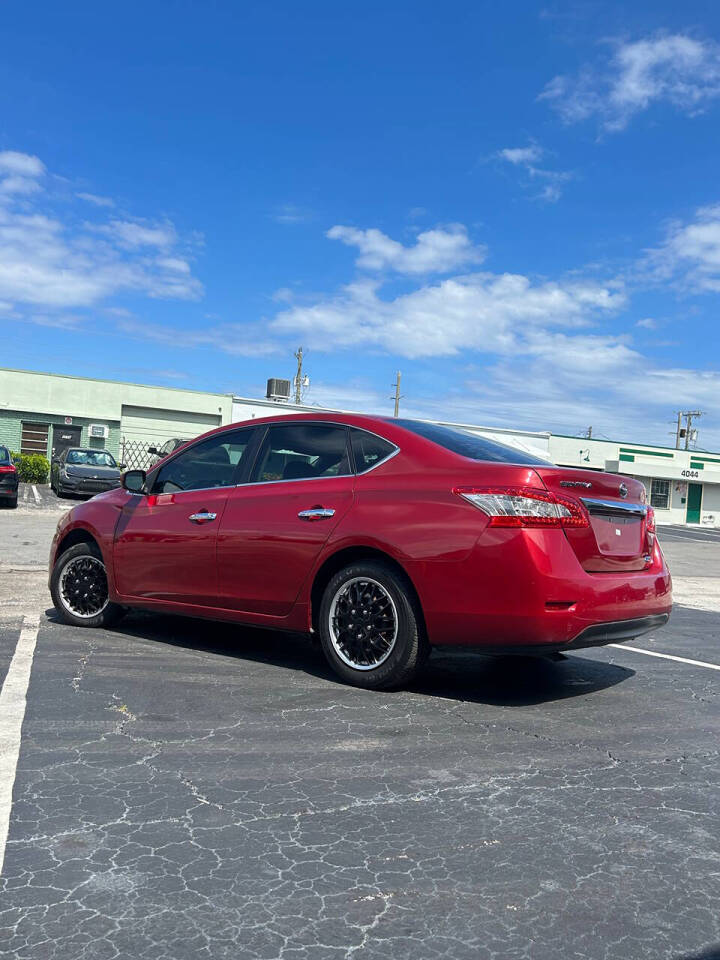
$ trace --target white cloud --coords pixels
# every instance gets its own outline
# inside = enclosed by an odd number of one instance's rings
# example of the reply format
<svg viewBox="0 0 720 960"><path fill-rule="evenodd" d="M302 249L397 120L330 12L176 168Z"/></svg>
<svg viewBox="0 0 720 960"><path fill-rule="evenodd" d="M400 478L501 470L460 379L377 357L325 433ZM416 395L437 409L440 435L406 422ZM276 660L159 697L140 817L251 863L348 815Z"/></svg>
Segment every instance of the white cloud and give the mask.
<svg viewBox="0 0 720 960"><path fill-rule="evenodd" d="M657 328L657 322L652 318L643 318L637 321L636 326L642 328L652 330Z"/></svg>
<svg viewBox="0 0 720 960"><path fill-rule="evenodd" d="M16 184L11 192L6 189L0 208L0 298L12 304L14 309L64 310L95 305L117 294L131 293L160 298L194 299L202 294L202 286L192 273L175 229L168 221L153 223L146 220L114 220L94 223L78 222L73 209L67 206L66 198L57 206L62 216L53 213L55 199L50 191L34 197L29 190L18 190ZM0 177L7 175L1 185L18 177L34 184L46 171L39 158L15 152L0 153Z"/></svg>
<svg viewBox="0 0 720 960"><path fill-rule="evenodd" d="M15 151L2 151L0 154L0 173L28 177L40 177L44 175L46 171L45 166L38 157Z"/></svg>
<svg viewBox="0 0 720 960"><path fill-rule="evenodd" d="M660 279L677 277L685 288L695 293L710 292L720 292L720 204L697 209L693 222L685 224L677 222L670 225L664 243L649 252L647 261Z"/></svg>
<svg viewBox="0 0 720 960"><path fill-rule="evenodd" d="M523 275L483 273L453 277L386 301L378 295L378 285L368 279L347 285L338 295L309 306L295 306L278 314L271 326L278 333L301 333L312 340L317 349L335 349L362 346L376 347L401 356L451 356L467 350L502 354L526 349L528 328L584 325L597 313L613 312L624 304L623 290L591 281L534 282Z"/></svg>
<svg viewBox="0 0 720 960"><path fill-rule="evenodd" d="M265 338L263 325L231 323L190 330L168 325L121 318L117 324L118 330L136 339L158 343L168 347L180 349L192 349L200 347L212 348L233 356L260 357L272 355L279 352L279 347L276 341Z"/></svg>
<svg viewBox="0 0 720 960"><path fill-rule="evenodd" d="M76 197L92 204L98 207L111 208L115 206L114 202L111 198L84 192L76 192Z"/></svg>
<svg viewBox="0 0 720 960"><path fill-rule="evenodd" d="M295 224L305 222L312 218L312 211L291 203L283 204L276 208L270 217L276 222L282 224Z"/></svg>
<svg viewBox="0 0 720 960"><path fill-rule="evenodd" d="M710 40L698 40L686 34L662 33L633 42L616 42L610 60L599 66L585 66L576 77L557 76L547 84L539 99L548 101L567 124L598 115L606 131L622 130L634 115L659 102L665 102L690 115L700 112L708 102L720 95L720 45Z"/></svg>
<svg viewBox="0 0 720 960"><path fill-rule="evenodd" d="M533 144L529 146L518 148L506 148L499 151L499 157L509 162L514 165L519 165L526 166L538 163L542 157L544 152L542 148L537 144Z"/></svg>
<svg viewBox="0 0 720 960"><path fill-rule="evenodd" d="M369 270L389 270L410 275L448 272L469 264L482 262L486 254L485 247L472 245L465 226L454 224L447 227L419 232L415 245L407 247L376 229L361 230L353 227L337 225L328 230L327 237L358 248L357 266Z"/></svg>
<svg viewBox="0 0 720 960"><path fill-rule="evenodd" d="M160 224L150 224L146 221L112 220L108 223L94 227L97 231L105 234L113 239L118 245L128 249L134 249L144 247L155 247L166 250L177 242L177 235L172 224L166 221Z"/></svg>
<svg viewBox="0 0 720 960"><path fill-rule="evenodd" d="M501 149L496 155L497 159L508 162L513 166L522 170L526 173L530 181L544 181L544 185L539 194L535 194L535 199L550 203L558 202L562 194L561 185L573 177L571 173L564 171L557 171L538 166L546 152L538 143L532 143L527 146Z"/></svg>
<svg viewBox="0 0 720 960"><path fill-rule="evenodd" d="M0 155L0 196L7 197L14 195L27 195L39 192L42 188L39 181L46 172L44 164L35 156L15 151L2 151Z"/></svg>

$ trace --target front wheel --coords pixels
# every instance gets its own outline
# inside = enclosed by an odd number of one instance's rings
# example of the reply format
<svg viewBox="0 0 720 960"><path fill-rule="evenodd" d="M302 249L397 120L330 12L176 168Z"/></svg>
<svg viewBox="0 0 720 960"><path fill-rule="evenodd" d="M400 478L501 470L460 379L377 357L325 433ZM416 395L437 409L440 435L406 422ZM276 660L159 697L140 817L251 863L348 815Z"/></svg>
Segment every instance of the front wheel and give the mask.
<svg viewBox="0 0 720 960"><path fill-rule="evenodd" d="M370 689L392 689L409 683L424 662L428 649L423 629L421 615L411 585L403 574L381 561L363 561L345 567L334 576L325 589L320 608L318 625L321 644L327 660L338 675L354 685Z"/></svg>
<svg viewBox="0 0 720 960"><path fill-rule="evenodd" d="M72 547L60 555L56 561L51 577L50 588L54 605L63 621L71 625L89 627L106 627L117 621L124 613L124 608L109 601L106 570L100 550L95 544L81 543Z"/></svg>

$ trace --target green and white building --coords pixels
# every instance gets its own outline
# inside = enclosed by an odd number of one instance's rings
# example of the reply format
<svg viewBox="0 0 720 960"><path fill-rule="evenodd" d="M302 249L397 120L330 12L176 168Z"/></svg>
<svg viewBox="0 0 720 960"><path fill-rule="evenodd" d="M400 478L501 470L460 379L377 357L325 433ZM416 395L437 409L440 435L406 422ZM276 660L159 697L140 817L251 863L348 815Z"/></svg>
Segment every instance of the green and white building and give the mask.
<svg viewBox="0 0 720 960"><path fill-rule="evenodd" d="M187 439L232 420L232 395L171 388L147 386L121 382L8 369L0 369L0 443L17 452L42 454L51 459L53 452L69 446L86 446L108 449L118 460L130 462L137 460L151 445L160 445L172 437Z"/></svg>

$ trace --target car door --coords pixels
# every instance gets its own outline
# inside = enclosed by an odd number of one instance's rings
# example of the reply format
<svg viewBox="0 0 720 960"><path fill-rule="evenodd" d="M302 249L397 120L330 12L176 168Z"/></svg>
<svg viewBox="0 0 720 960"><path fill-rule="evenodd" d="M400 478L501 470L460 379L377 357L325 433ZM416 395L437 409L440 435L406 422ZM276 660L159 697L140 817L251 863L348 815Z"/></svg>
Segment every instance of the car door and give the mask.
<svg viewBox="0 0 720 960"><path fill-rule="evenodd" d="M218 433L182 451L148 476L148 494L131 496L123 509L116 528L114 547L114 567L117 588L122 597L215 607L218 602L216 547L217 536L228 496L244 466L244 456L254 432L253 428Z"/></svg>
<svg viewBox="0 0 720 960"><path fill-rule="evenodd" d="M275 424L268 428L259 450L252 473L247 481L230 492L218 534L218 575L222 606L230 609L282 618L289 613L320 551L332 532L351 506L354 493L354 479L350 466L347 428L342 424L295 422L287 425Z"/></svg>

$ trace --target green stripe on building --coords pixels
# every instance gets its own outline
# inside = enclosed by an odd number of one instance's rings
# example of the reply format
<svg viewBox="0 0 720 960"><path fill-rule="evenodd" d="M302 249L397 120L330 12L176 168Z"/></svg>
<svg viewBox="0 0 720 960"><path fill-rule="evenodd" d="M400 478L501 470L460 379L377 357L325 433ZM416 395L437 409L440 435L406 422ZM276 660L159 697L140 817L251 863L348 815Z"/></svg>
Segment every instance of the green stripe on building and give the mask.
<svg viewBox="0 0 720 960"><path fill-rule="evenodd" d="M690 467L694 469L703 470L704 468L704 464L698 462L692 461L691 460Z"/></svg>
<svg viewBox="0 0 720 960"><path fill-rule="evenodd" d="M622 453L643 456L650 456L674 459L674 453L669 453L657 451L642 450L620 447L620 453Z"/></svg>
<svg viewBox="0 0 720 960"><path fill-rule="evenodd" d="M621 453L619 456L619 461L633 462L635 461L635 457L633 455L629 454L625 454Z"/></svg>
<svg viewBox="0 0 720 960"><path fill-rule="evenodd" d="M691 454L693 461L701 462L706 463L720 464L720 459L716 458L703 456Z"/></svg>

